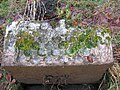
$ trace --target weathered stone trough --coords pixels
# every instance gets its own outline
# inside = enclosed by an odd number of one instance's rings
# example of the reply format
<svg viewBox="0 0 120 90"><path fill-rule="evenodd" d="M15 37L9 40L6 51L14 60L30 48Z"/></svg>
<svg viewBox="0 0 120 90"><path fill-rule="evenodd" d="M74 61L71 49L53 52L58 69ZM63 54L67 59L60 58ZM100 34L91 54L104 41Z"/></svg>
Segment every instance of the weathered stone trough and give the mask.
<svg viewBox="0 0 120 90"><path fill-rule="evenodd" d="M39 22L20 21L14 22L9 26L6 28L6 32L4 44L4 53L2 62L2 66L13 75L13 77L17 79L18 81L29 84L51 84L55 82L56 80L61 83L67 83L71 84L76 83L93 83L97 82L101 79L103 74L105 73L107 69L113 65L113 60L112 49L111 45L106 38L107 37L111 37L106 33L103 38L100 33L100 30L96 30L99 32L96 32L103 42L109 43L108 45L104 44L100 44L97 41L98 45L99 46L92 48L82 48L78 50L71 49L71 48L74 44L72 43L75 43L79 41L77 36L79 36L84 33L84 29L68 28L65 27L65 21L60 19L59 24L57 27L53 28L48 21ZM74 33L75 35L76 36L72 37Z"/></svg>
<svg viewBox="0 0 120 90"><path fill-rule="evenodd" d="M77 65L71 66L73 65L69 66L10 66L12 67L8 66L4 67L5 69L11 73L14 77L15 78L20 82L22 82L28 84L53 84L57 79L61 78L61 80L60 80L62 84L72 84L89 83L96 83L101 79L103 75L106 71L107 69L113 65L113 63L107 63L109 64L93 65Z"/></svg>

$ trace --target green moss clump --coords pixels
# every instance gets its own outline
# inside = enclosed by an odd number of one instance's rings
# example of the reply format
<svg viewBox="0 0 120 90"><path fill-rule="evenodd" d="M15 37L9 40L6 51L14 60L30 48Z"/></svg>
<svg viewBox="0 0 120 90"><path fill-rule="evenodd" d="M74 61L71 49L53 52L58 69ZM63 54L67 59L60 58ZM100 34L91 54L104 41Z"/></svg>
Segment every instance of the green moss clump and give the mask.
<svg viewBox="0 0 120 90"><path fill-rule="evenodd" d="M35 37L34 34L32 35L27 32L23 31L22 31L18 33L17 38L16 44L16 48L18 48L18 50L22 50L26 56L29 56L30 55L30 51L33 50L39 50L40 47L38 42L34 40L36 39L33 37Z"/></svg>

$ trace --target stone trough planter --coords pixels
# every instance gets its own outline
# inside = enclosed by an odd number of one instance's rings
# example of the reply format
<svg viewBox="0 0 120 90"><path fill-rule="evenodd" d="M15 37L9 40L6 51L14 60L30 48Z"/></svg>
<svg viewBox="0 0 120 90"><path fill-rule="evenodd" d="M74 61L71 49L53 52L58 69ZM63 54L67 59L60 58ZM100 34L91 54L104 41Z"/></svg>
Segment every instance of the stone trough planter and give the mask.
<svg viewBox="0 0 120 90"><path fill-rule="evenodd" d="M53 84L57 79L61 78L60 81L60 83L65 84L72 84L89 83L96 83L101 79L103 75L106 71L107 69L113 65L113 63L107 63L109 64L93 65L82 65L66 66L33 66L35 67L31 66L4 66L5 69L11 73L14 77L15 78L20 82L28 84Z"/></svg>
<svg viewBox="0 0 120 90"><path fill-rule="evenodd" d="M6 28L6 32L4 44L4 53L2 62L2 66L14 76L18 81L29 84L51 84L55 82L56 80L63 84L66 83L72 84L75 83L94 83L100 80L107 69L113 65L113 60L112 49L111 45L108 41L109 37L110 38L109 34L105 33L104 38L101 34L100 29L96 30L96 35L98 35L101 41L108 44L100 44L99 39L97 42L98 46L93 48L89 45L84 47L84 43L78 45L79 40L82 40L77 36L85 35L85 29L81 29L69 27L67 29L65 25L65 20L61 20L58 22L58 26L53 28L49 21L45 21L41 22L21 21L12 22L12 24ZM78 48L77 46L73 47L77 42ZM79 47L81 46L82 48Z"/></svg>

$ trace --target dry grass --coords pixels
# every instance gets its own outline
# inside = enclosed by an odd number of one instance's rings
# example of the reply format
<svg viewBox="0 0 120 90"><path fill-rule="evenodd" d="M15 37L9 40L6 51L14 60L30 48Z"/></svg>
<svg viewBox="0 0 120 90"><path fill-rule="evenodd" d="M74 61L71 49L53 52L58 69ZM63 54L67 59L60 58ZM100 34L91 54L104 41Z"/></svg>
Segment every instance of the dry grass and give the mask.
<svg viewBox="0 0 120 90"><path fill-rule="evenodd" d="M99 86L99 89L97 90L120 90L120 63L116 63L110 68L109 69L107 73L106 72Z"/></svg>
<svg viewBox="0 0 120 90"><path fill-rule="evenodd" d="M110 81L110 88L109 86L108 90L120 90L120 64L119 63L115 63L114 66L109 69L110 79L111 83Z"/></svg>

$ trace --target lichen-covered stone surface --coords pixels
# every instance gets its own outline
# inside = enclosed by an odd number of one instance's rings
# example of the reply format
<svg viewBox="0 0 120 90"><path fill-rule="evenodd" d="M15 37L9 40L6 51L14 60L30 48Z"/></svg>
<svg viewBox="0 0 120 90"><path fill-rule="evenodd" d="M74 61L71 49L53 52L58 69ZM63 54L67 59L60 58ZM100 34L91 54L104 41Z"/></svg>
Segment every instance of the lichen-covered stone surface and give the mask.
<svg viewBox="0 0 120 90"><path fill-rule="evenodd" d="M52 28L54 27L47 21L40 22L24 21L19 21L13 22L8 26L6 27L6 31L4 43L4 53L2 62L2 66L39 66L58 65L75 65L94 64L100 64L113 62L113 57L111 44L108 45L104 44L99 44L98 47L92 48L91 49L87 48L83 48L78 51L77 52L76 54L72 53L72 55L70 50L69 52L69 47L70 49L72 43L73 42L69 43L67 41L76 39L76 37L72 37L74 32L81 32L85 30L83 29L70 27L66 29L65 20L60 20L58 23L57 27ZM39 46L37 50L35 49L30 49L30 50L26 52L30 54L27 56L26 56L23 51L18 49L16 46L16 44L17 40L21 39L20 32L24 32L28 34L26 35L31 35L32 38L37 44ZM108 42L105 39L106 36L110 36L107 34L103 36L105 37L102 37L98 29L98 35L101 36L102 40ZM26 44L28 47L29 45L28 43L28 45Z"/></svg>

